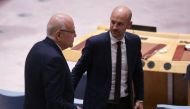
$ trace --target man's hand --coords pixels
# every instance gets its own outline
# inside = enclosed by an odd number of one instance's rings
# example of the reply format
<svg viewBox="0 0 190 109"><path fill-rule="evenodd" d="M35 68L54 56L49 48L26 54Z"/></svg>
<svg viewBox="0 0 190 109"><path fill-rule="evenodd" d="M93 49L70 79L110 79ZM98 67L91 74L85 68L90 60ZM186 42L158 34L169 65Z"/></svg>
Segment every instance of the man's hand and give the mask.
<svg viewBox="0 0 190 109"><path fill-rule="evenodd" d="M83 109L81 107L77 106L77 109Z"/></svg>
<svg viewBox="0 0 190 109"><path fill-rule="evenodd" d="M135 104L135 105L134 109L143 109L143 101L137 101Z"/></svg>

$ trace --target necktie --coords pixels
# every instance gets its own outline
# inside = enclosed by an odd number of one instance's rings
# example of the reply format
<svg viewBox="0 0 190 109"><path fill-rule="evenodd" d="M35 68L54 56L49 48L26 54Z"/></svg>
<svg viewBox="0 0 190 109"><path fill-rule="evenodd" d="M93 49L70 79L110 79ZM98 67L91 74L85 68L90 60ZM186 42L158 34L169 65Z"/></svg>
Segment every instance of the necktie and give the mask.
<svg viewBox="0 0 190 109"><path fill-rule="evenodd" d="M121 78L121 54L122 56L121 51L121 41L118 41L117 44L117 49L116 64L116 71L115 84L115 88L114 99L116 103L118 103L120 98L120 92Z"/></svg>

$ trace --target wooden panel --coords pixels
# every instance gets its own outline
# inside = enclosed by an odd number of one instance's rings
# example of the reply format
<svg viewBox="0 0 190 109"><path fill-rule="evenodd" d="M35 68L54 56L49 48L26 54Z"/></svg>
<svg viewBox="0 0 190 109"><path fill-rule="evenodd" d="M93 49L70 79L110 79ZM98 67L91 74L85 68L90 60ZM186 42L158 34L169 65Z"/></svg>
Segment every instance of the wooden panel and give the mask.
<svg viewBox="0 0 190 109"><path fill-rule="evenodd" d="M188 100L187 100L188 98L188 86L187 88L188 84L188 81L184 79L184 75L180 74L174 74L173 77L173 104L178 105L187 105L188 103L187 104Z"/></svg>
<svg viewBox="0 0 190 109"><path fill-rule="evenodd" d="M188 82L188 105L190 105L190 79Z"/></svg>
<svg viewBox="0 0 190 109"><path fill-rule="evenodd" d="M162 104L162 103L166 104L168 103L167 84L167 73L162 73L158 72L160 73L154 72L145 72L144 75L144 109L156 109L156 105L158 104Z"/></svg>

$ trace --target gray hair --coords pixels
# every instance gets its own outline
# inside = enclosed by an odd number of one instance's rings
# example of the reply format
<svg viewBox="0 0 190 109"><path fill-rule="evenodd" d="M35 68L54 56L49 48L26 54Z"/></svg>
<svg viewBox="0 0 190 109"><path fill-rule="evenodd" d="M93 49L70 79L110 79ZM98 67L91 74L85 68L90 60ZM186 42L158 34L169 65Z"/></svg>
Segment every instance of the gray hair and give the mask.
<svg viewBox="0 0 190 109"><path fill-rule="evenodd" d="M65 25L64 24L58 25L56 25L52 24L54 25L50 24L48 25L47 26L47 35L50 36L54 34L57 30L61 29L65 29Z"/></svg>

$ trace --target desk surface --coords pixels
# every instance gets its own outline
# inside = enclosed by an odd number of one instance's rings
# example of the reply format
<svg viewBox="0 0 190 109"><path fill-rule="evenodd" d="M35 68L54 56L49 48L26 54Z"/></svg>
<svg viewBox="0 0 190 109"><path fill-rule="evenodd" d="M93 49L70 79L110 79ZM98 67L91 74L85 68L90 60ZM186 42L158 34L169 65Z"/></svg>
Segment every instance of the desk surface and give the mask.
<svg viewBox="0 0 190 109"><path fill-rule="evenodd" d="M129 32L134 33L140 36L142 43L142 54L143 68L145 71L158 72L177 73L185 74L187 66L190 62L190 51L186 51L183 47L187 44L190 44L190 34L179 34L165 33L149 32L133 30L126 30ZM105 26L99 26L95 31L85 35L76 39L73 47L65 50L63 52L67 60L76 62L80 57L81 55L81 51L84 46L86 39L94 35L95 35L99 34L108 30L109 29Z"/></svg>

